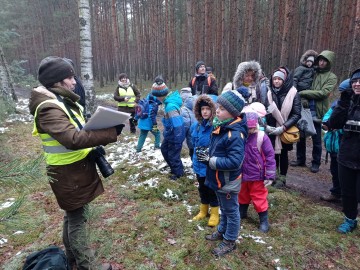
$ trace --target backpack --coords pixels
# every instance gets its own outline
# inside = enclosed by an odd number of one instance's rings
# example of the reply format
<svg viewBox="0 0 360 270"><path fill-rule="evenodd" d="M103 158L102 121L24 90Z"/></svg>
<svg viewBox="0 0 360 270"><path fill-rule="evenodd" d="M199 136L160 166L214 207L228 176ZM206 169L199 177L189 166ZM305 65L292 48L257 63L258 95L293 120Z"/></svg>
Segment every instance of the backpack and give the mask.
<svg viewBox="0 0 360 270"><path fill-rule="evenodd" d="M343 134L343 130L341 129L339 130L327 131L324 136L324 140L323 138L325 148L328 153L338 153L339 149L339 146L342 134Z"/></svg>
<svg viewBox="0 0 360 270"><path fill-rule="evenodd" d="M211 83L211 76L208 76L207 79L208 86L210 87ZM191 86L193 87L195 85L196 77L193 77L192 81L191 82Z"/></svg>
<svg viewBox="0 0 360 270"><path fill-rule="evenodd" d="M66 256L63 250L56 246L51 246L40 251L32 253L27 256L25 263L22 270L71 270Z"/></svg>
<svg viewBox="0 0 360 270"><path fill-rule="evenodd" d="M150 110L149 105L149 100L145 98L140 100L139 101L135 107L135 118L138 119L145 119L149 117Z"/></svg>

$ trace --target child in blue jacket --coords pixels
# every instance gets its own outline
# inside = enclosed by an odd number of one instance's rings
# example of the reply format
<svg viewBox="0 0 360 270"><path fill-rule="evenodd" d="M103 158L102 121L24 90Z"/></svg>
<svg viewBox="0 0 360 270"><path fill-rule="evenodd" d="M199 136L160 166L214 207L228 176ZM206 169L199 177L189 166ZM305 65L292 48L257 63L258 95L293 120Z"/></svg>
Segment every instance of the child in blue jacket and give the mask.
<svg viewBox="0 0 360 270"><path fill-rule="evenodd" d="M207 170L205 184L216 192L220 207L221 213L220 223L215 233L206 236L206 239L211 241L222 240L218 247L211 252L216 256L222 256L236 249L235 242L238 236L240 228L240 218L238 196L241 187L242 169L242 164L244 157L245 147L245 143L248 133L245 114L240 114L246 102L239 92L232 90L221 94L217 101L218 107L216 111L216 116L213 122L213 131L211 137L209 151L197 151L197 157L199 161L208 165Z"/></svg>
<svg viewBox="0 0 360 270"><path fill-rule="evenodd" d="M149 104L149 116L143 119L142 118L138 119L135 115L135 120L139 121L138 122L138 127L140 131L140 134L138 139L138 143L136 149L137 152L141 152L143 146L149 131L154 135L155 140L154 145L154 149L160 149L160 132L157 125L157 121L156 119L158 111L158 107L161 103L157 98L150 93L146 98L148 100Z"/></svg>
<svg viewBox="0 0 360 270"><path fill-rule="evenodd" d="M163 134L163 140L161 144L161 151L164 158L171 170L170 180L176 180L184 175L184 168L180 156L182 148L182 144L185 138L185 131L183 119L180 113L180 109L182 105L182 100L178 91L169 92L169 90L160 76L155 79L155 82L152 87L152 95L157 97L158 100L163 103L165 107L164 109L165 113L164 117L162 121L164 127Z"/></svg>
<svg viewBox="0 0 360 270"><path fill-rule="evenodd" d="M209 95L200 95L197 99L194 106L194 112L197 122L192 125L190 131L192 140L192 144L197 151L200 151L209 147L211 133L213 129L212 124L216 111L216 106ZM193 163L193 169L196 175L199 186L198 187L199 194L201 203L200 207L200 211L192 220L199 220L203 219L207 216L209 209L209 204L211 208L211 212L208 225L212 227L217 226L219 222L219 204L215 192L205 185L206 172L207 166L204 164L198 161L196 154L194 154L192 159Z"/></svg>

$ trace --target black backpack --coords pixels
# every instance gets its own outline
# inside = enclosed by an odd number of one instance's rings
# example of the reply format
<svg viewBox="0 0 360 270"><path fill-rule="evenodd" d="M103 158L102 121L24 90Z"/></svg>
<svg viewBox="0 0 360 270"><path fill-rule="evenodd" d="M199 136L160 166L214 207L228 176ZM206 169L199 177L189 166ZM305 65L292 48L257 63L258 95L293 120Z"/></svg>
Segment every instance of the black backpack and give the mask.
<svg viewBox="0 0 360 270"><path fill-rule="evenodd" d="M63 250L56 246L51 246L40 251L32 253L27 256L25 263L22 270L71 270L66 256Z"/></svg>

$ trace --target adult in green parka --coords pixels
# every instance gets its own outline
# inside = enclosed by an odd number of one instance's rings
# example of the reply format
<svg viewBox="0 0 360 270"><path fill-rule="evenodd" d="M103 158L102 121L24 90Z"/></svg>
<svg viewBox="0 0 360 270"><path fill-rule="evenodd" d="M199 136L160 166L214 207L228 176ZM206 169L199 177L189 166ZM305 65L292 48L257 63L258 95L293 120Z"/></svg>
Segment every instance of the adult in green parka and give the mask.
<svg viewBox="0 0 360 270"><path fill-rule="evenodd" d="M316 71L315 77L312 84L311 89L305 90L299 92L302 102L303 108L310 108L313 118L316 134L312 136L313 143L311 172L318 173L321 161L322 146L321 133L322 135L321 126L321 120L329 108L329 95L334 89L337 83L337 76L330 71L335 59L335 53L329 50L325 50L319 54L315 61ZM306 158L306 138L301 138L297 145L297 160L293 161L290 165L295 166L305 166Z"/></svg>

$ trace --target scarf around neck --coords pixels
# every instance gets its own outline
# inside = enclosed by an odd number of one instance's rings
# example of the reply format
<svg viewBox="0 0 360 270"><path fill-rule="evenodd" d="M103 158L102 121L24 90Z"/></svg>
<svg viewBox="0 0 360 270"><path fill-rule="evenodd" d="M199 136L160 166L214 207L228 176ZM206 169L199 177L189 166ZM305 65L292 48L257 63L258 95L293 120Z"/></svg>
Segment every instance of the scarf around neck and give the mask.
<svg viewBox="0 0 360 270"><path fill-rule="evenodd" d="M217 118L219 117L215 117L213 121L213 128L216 129L216 128L225 124L233 120L235 118L230 118L223 120L222 121Z"/></svg>
<svg viewBox="0 0 360 270"><path fill-rule="evenodd" d="M123 82L119 80L118 83L119 86L123 88L125 88L129 87L130 83L129 79L127 79L127 80L124 84Z"/></svg>

